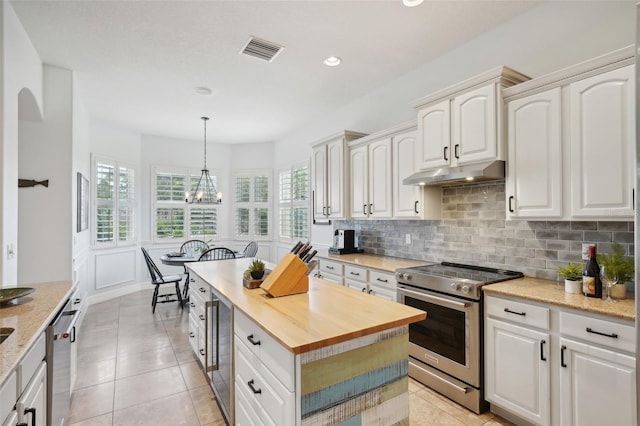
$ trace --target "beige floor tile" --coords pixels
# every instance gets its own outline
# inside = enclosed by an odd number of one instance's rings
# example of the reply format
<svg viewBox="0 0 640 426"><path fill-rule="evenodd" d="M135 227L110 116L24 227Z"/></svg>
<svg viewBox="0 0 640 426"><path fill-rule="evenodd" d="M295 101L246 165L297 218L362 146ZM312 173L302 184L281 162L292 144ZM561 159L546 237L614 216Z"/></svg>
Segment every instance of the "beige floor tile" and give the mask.
<svg viewBox="0 0 640 426"><path fill-rule="evenodd" d="M112 426L112 412L106 414L75 423L68 425L71 426Z"/></svg>
<svg viewBox="0 0 640 426"><path fill-rule="evenodd" d="M177 394L154 400L146 403L140 404L120 410L116 410L113 414L113 426L124 426L145 425L154 426L165 425L178 426L182 425L187 426L200 425L195 410L188 392L182 392Z"/></svg>
<svg viewBox="0 0 640 426"><path fill-rule="evenodd" d="M154 350L157 350L165 348L171 348L171 343L166 333L155 335L146 335L142 334L138 336L129 336L119 337L118 342L117 353L119 357L126 354L132 354Z"/></svg>
<svg viewBox="0 0 640 426"><path fill-rule="evenodd" d="M105 343L86 349L78 349L78 364L84 364L88 362L111 359L115 358L117 353L117 343Z"/></svg>
<svg viewBox="0 0 640 426"><path fill-rule="evenodd" d="M115 387L114 408L117 410L144 403L160 398L186 391L186 386L178 367L174 366L159 370L116 380Z"/></svg>
<svg viewBox="0 0 640 426"><path fill-rule="evenodd" d="M70 424L96 417L113 411L114 385L115 381L80 389L74 390L71 399L71 408L69 418Z"/></svg>
<svg viewBox="0 0 640 426"><path fill-rule="evenodd" d="M83 358L77 365L76 379L74 384L74 388L77 389L95 385L112 381L115 379L116 362L115 358L100 360L102 359L89 359Z"/></svg>
<svg viewBox="0 0 640 426"><path fill-rule="evenodd" d="M191 346L188 345L180 348L174 348L175 354L179 365L192 362L197 361L196 357Z"/></svg>
<svg viewBox="0 0 640 426"><path fill-rule="evenodd" d="M161 369L172 366L177 365L177 361L172 348L168 347L160 349L124 355L117 357L116 378L118 379L152 371Z"/></svg>
<svg viewBox="0 0 640 426"><path fill-rule="evenodd" d="M410 394L410 426L434 426L438 425L457 426L463 426L464 424L447 413L434 405L414 394Z"/></svg>
<svg viewBox="0 0 640 426"><path fill-rule="evenodd" d="M430 389L423 387L415 394L419 397L427 401L435 406L468 426L480 426L490 420L494 417L492 413L488 412L478 415Z"/></svg>
<svg viewBox="0 0 640 426"><path fill-rule="evenodd" d="M220 411L211 388L207 385L198 388L189 390L200 424L208 424L222 420L224 422L222 413Z"/></svg>
<svg viewBox="0 0 640 426"><path fill-rule="evenodd" d="M191 362L179 365L182 374L188 389L193 389L208 385L207 384L206 376L205 376L201 369L198 361Z"/></svg>

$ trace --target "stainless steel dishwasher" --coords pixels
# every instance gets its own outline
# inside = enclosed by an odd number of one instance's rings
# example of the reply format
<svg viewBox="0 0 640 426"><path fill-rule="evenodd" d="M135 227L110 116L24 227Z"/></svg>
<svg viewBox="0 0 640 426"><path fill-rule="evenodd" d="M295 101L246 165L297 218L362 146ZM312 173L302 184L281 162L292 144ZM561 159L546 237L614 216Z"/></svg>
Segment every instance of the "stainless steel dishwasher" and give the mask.
<svg viewBox="0 0 640 426"><path fill-rule="evenodd" d="M71 345L75 340L75 324L80 311L73 309L73 301L68 299L64 306L58 313L47 329L47 425L56 426L66 425L70 407L71 385Z"/></svg>

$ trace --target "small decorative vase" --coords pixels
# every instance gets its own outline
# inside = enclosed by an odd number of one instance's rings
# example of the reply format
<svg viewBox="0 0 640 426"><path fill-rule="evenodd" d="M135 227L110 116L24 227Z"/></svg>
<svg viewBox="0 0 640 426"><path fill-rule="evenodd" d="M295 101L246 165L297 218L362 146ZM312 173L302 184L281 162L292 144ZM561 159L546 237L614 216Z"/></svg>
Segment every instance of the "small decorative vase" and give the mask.
<svg viewBox="0 0 640 426"><path fill-rule="evenodd" d="M577 294L581 294L582 292L582 281L571 280L565 279L564 284L565 282L565 291L566 293Z"/></svg>
<svg viewBox="0 0 640 426"><path fill-rule="evenodd" d="M626 290L627 292L626 285L623 283L616 283L615 285L611 286L610 290L610 294L612 299L622 300L626 299Z"/></svg>
<svg viewBox="0 0 640 426"><path fill-rule="evenodd" d="M261 279L264 275L265 271L263 270L259 271L251 271L250 274L253 279Z"/></svg>

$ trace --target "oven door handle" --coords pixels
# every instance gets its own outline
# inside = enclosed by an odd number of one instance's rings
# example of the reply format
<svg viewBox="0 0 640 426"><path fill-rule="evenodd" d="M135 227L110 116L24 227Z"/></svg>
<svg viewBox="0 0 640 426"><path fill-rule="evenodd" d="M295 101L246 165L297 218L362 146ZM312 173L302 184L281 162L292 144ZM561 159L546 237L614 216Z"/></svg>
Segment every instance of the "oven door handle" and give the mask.
<svg viewBox="0 0 640 426"><path fill-rule="evenodd" d="M436 304L446 307L459 310L468 308L470 305L470 303L450 300L445 298L424 293L415 291L401 287L397 290L403 294L412 296L420 300L423 300L428 302L430 301Z"/></svg>

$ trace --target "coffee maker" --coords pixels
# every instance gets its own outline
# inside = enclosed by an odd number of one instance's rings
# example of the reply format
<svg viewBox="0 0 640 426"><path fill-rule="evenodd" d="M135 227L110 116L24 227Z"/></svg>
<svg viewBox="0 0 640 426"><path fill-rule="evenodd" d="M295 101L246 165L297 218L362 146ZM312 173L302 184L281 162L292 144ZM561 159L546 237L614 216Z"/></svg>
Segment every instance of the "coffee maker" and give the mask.
<svg viewBox="0 0 640 426"><path fill-rule="evenodd" d="M329 253L336 254L340 254L359 253L363 251L357 248L357 238L355 230L350 229L339 229L334 231L333 243L333 247L329 248Z"/></svg>

